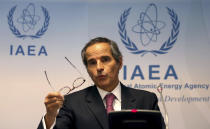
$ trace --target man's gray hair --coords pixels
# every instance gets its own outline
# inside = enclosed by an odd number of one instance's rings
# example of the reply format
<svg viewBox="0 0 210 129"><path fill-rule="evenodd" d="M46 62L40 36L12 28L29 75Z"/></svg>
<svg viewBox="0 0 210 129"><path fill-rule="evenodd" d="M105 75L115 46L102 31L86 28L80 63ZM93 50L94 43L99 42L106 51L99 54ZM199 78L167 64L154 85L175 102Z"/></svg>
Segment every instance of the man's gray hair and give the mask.
<svg viewBox="0 0 210 129"><path fill-rule="evenodd" d="M121 62L120 61L120 58L122 58L122 55L119 49L117 44L115 44L117 43L107 38L103 37L96 37L98 38L91 39L84 47L81 52L82 59L85 66L87 67L87 61L86 54L86 50L88 47L93 45L97 43L103 43L101 42L109 44L111 49L111 53L117 63Z"/></svg>

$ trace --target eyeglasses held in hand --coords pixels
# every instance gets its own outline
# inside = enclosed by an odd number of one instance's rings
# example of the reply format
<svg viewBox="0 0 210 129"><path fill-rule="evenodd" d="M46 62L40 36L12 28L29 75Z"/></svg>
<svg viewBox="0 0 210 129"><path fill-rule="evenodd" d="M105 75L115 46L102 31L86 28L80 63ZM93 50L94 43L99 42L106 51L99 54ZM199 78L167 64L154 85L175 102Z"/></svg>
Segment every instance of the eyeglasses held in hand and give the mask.
<svg viewBox="0 0 210 129"><path fill-rule="evenodd" d="M66 56L65 58L70 65L75 69L76 69L78 73L79 73L81 77L76 78L73 82L72 84L72 88L68 87L70 86L65 86L60 89L59 90L60 93L64 95L67 95L68 94L75 89L83 85L86 80L85 79L75 65L74 66ZM54 87L52 86L50 81L49 80L46 69L45 72L44 70L45 76L49 85L53 91L56 91Z"/></svg>

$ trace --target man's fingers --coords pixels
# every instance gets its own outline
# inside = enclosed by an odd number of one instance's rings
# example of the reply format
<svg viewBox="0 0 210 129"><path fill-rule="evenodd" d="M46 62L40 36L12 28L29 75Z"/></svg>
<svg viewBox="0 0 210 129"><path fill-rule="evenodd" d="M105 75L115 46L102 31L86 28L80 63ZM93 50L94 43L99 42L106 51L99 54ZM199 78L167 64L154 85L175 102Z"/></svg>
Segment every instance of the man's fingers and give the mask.
<svg viewBox="0 0 210 129"><path fill-rule="evenodd" d="M50 92L46 97L46 98L50 98L48 99L56 97L57 98L64 100L64 96L62 95L58 92Z"/></svg>
<svg viewBox="0 0 210 129"><path fill-rule="evenodd" d="M53 103L58 104L63 103L63 100L56 98L51 98L49 99L45 99L44 103L46 104L44 105L52 104Z"/></svg>
<svg viewBox="0 0 210 129"><path fill-rule="evenodd" d="M44 103L46 107L47 111L48 112L52 112L50 113L55 114L59 108L61 108L63 105L64 98L63 95L62 95L58 92L52 92L48 94L45 98Z"/></svg>
<svg viewBox="0 0 210 129"><path fill-rule="evenodd" d="M47 104L49 100L49 103L54 102L58 100L60 101L64 101L64 96L62 95L58 92L51 92L45 97L45 101Z"/></svg>
<svg viewBox="0 0 210 129"><path fill-rule="evenodd" d="M54 103L59 100L55 97L52 98L46 98L44 102L46 106L48 104Z"/></svg>
<svg viewBox="0 0 210 129"><path fill-rule="evenodd" d="M63 101L58 101L59 107L60 109L63 105Z"/></svg>
<svg viewBox="0 0 210 129"><path fill-rule="evenodd" d="M63 103L64 100L56 98L51 98L49 99L45 99L44 104L47 106L51 104L60 105L61 105L62 107Z"/></svg>
<svg viewBox="0 0 210 129"><path fill-rule="evenodd" d="M53 110L57 110L57 109L62 107L63 103L63 101L57 101L53 103L50 103L46 104L46 108L49 109Z"/></svg>

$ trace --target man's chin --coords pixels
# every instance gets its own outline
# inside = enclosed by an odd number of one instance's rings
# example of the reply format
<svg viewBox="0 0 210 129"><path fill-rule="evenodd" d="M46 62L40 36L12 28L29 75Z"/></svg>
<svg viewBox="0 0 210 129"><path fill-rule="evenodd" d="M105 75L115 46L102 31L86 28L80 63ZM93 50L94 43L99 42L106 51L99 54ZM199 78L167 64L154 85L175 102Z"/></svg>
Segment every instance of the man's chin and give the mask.
<svg viewBox="0 0 210 129"><path fill-rule="evenodd" d="M106 89L108 87L108 83L104 82L99 82L97 85L98 87L102 89Z"/></svg>

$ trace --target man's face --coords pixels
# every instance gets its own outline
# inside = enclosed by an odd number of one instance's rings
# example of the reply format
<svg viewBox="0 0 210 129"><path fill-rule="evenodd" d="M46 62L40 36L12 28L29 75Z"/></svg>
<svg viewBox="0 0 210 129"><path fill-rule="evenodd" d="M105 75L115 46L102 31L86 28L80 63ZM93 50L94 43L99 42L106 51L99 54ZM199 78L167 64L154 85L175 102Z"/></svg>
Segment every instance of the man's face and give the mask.
<svg viewBox="0 0 210 129"><path fill-rule="evenodd" d="M105 43L96 43L96 44L89 46L86 50L87 66L87 70L90 76L96 85L102 89L106 90L107 91L111 91L115 88L119 81L118 74L122 66L122 58L120 59L120 63L117 63L111 53L111 49L109 44Z"/></svg>

